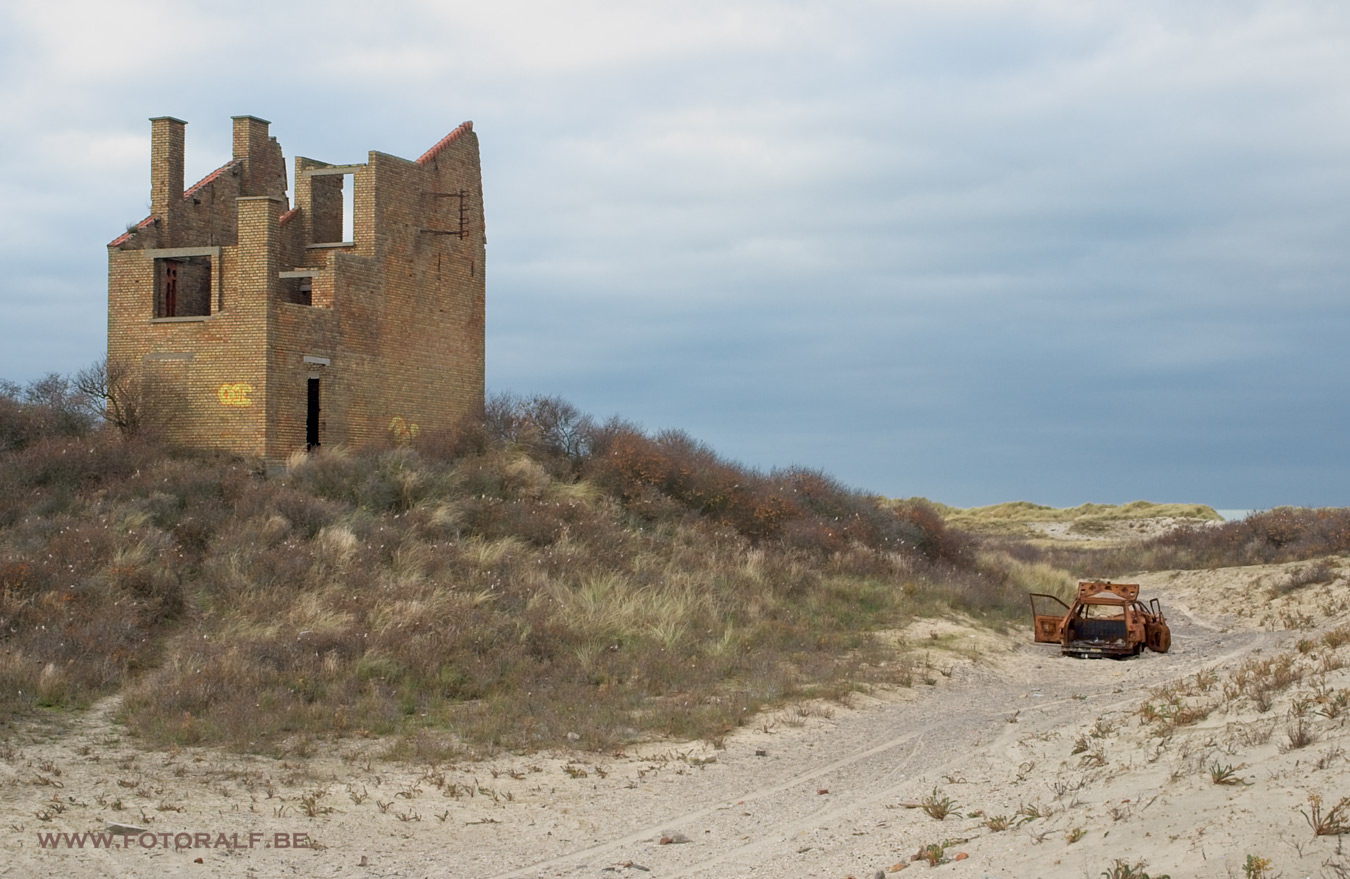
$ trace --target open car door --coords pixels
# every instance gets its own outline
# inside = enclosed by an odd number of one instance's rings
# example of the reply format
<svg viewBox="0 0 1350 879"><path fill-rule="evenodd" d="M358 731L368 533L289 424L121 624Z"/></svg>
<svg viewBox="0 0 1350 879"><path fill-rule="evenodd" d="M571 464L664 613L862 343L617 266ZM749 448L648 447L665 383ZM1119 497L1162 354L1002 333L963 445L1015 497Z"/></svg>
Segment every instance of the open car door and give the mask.
<svg viewBox="0 0 1350 879"><path fill-rule="evenodd" d="M1146 642L1148 648L1158 653L1166 653L1170 648L1171 640L1169 627L1165 620L1159 601L1155 598L1150 601L1150 612L1145 624Z"/></svg>
<svg viewBox="0 0 1350 879"><path fill-rule="evenodd" d="M1032 606L1034 639L1035 643L1060 643L1063 623L1070 609L1062 600L1052 595L1040 593L1031 593L1029 597Z"/></svg>

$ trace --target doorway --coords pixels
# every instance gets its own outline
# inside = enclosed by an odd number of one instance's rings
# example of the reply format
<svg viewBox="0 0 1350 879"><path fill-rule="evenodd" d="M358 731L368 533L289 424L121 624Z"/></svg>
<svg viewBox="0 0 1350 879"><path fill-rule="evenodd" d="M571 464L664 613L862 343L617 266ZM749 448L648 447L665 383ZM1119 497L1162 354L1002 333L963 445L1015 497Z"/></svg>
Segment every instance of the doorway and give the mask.
<svg viewBox="0 0 1350 879"><path fill-rule="evenodd" d="M311 452L320 446L320 378L309 378L307 384L307 392L306 449Z"/></svg>

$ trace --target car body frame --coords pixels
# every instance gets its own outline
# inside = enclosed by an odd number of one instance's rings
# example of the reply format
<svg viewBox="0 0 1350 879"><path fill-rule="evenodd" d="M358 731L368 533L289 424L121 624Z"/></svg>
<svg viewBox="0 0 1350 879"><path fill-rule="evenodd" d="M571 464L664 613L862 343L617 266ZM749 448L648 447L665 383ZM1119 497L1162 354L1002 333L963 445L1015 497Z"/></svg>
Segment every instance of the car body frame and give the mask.
<svg viewBox="0 0 1350 879"><path fill-rule="evenodd" d="M1157 598L1145 603L1139 600L1139 585L1097 580L1080 581L1072 606L1057 597L1043 593L1030 593L1035 643L1060 643L1062 654L1081 658L1124 657L1137 655L1146 647L1154 652L1166 653L1171 647L1170 631Z"/></svg>

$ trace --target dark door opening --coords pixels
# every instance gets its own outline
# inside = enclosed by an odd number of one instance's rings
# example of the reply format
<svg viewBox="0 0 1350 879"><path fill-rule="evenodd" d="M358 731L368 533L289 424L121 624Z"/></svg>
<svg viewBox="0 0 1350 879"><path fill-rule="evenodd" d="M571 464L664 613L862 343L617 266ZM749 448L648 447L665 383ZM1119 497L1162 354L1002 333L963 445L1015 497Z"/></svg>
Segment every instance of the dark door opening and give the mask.
<svg viewBox="0 0 1350 879"><path fill-rule="evenodd" d="M320 444L319 435L320 413L320 378L308 378L308 387L307 419L306 426L306 444L307 450L313 450L318 448Z"/></svg>

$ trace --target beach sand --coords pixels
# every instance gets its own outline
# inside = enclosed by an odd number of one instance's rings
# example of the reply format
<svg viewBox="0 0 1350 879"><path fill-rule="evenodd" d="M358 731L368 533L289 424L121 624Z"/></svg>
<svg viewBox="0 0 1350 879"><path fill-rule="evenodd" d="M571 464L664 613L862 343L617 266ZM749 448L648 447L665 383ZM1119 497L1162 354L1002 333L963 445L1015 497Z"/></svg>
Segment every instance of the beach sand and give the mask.
<svg viewBox="0 0 1350 879"><path fill-rule="evenodd" d="M442 877L846 877L905 876L1024 877L1174 876L1350 876L1350 858L1337 834L1315 835L1312 818L1350 818L1335 808L1350 792L1345 719L1350 710L1350 627L1350 560L1333 559L1336 581L1277 595L1279 586L1308 563L1140 575L1144 598L1159 597L1173 629L1173 649L1124 661L1065 659L1054 645L1033 645L1028 626L999 635L955 619L920 622L902 634L916 660L913 686L853 697L848 703L804 703L751 719L721 743L649 743L617 753L504 754L482 762L420 766L382 760L388 742L346 738L311 756L272 760L205 749L144 750L115 723L115 699L64 719L23 724L0 744L0 876L118 877L209 876ZM139 833L93 838L116 824ZM943 864L912 859L924 848Z"/></svg>

